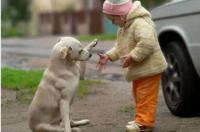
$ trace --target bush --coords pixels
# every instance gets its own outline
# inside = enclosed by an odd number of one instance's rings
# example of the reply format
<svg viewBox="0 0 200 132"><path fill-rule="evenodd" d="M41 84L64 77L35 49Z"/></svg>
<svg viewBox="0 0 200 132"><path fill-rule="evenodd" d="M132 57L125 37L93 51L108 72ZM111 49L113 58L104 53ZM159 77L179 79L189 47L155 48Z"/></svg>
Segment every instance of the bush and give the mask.
<svg viewBox="0 0 200 132"><path fill-rule="evenodd" d="M10 20L12 24L12 25L17 23L21 21L28 21L30 18L30 12L29 8L30 2L29 0L6 0L7 4L2 10L2 20Z"/></svg>
<svg viewBox="0 0 200 132"><path fill-rule="evenodd" d="M8 37L23 36L28 33L27 32L27 31L23 29L28 26L22 25L24 26L19 26L19 24L26 22L26 23L28 22L30 18L30 14L29 7L30 1L28 0L7 0L6 3L7 3L2 9L2 24L1 29L2 33L2 37Z"/></svg>

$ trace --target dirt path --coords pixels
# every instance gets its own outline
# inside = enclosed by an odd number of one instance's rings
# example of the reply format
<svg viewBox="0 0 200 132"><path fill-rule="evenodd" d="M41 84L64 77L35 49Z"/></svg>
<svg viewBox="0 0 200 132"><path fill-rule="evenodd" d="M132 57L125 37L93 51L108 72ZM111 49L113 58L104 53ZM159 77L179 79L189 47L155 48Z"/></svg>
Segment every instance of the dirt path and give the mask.
<svg viewBox="0 0 200 132"><path fill-rule="evenodd" d="M128 121L132 120L132 115L128 112L121 112L127 110L132 104L132 100L131 93L130 84L126 83L123 81L108 81L104 84L91 86L90 89L91 93L83 98L76 98L71 108L71 117L76 120L86 118L90 119L91 123L90 125L81 127L82 132L124 132L124 127ZM16 93L12 91L2 90L2 132L32 132L28 129L27 122L27 115L26 117L27 112L28 104L23 104L15 101ZM159 96L159 100L157 116L157 126L153 132L200 132L199 127L200 122L200 118L196 117L192 118L180 118L172 116L168 110L163 102L162 93L160 92Z"/></svg>
<svg viewBox="0 0 200 132"><path fill-rule="evenodd" d="M90 94L82 98L76 98L71 108L71 117L76 120L86 118L90 119L91 123L90 125L82 127L81 128L83 132L124 132L126 123L132 119L132 115L130 113L129 109L132 104L131 90L130 85L124 80L120 70L118 67L108 66L106 71L104 73L100 73L95 69L95 65L90 63L87 65L89 69L86 74L91 78L96 79L106 79L106 83L99 85L94 85L90 87ZM16 101L16 93L12 91L2 90L2 120L1 118L2 126L2 132L31 132L28 127L27 122L27 112L28 104L23 104ZM161 90L160 89L159 97L158 108L155 132L200 132L200 117L188 118L179 118L172 115L171 114L165 105ZM121 112L129 110L129 112Z"/></svg>
<svg viewBox="0 0 200 132"><path fill-rule="evenodd" d="M90 87L90 91L91 91L89 95L83 98L76 98L71 108L71 116L74 120L79 119L87 118L91 120L91 124L87 126L82 127L83 132L97 132L122 132L127 121L131 119L130 114L121 111L127 108L125 107L131 106L131 98L129 84L122 82L111 82L109 81L104 84L100 85L94 85ZM15 93L11 91L3 90L4 100L5 102L5 96L7 96L7 104L4 103L2 109L2 132L29 132L27 125L27 118L26 116L27 112L28 104L24 104L14 101L13 97L15 96ZM12 100L9 104L8 100Z"/></svg>

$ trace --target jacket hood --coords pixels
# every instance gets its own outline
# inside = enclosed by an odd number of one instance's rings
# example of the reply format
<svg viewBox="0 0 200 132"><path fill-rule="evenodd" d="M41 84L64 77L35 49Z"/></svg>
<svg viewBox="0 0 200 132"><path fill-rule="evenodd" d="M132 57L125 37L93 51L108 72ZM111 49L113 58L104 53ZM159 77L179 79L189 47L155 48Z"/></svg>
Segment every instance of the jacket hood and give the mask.
<svg viewBox="0 0 200 132"><path fill-rule="evenodd" d="M140 1L135 1L132 5L132 7L127 15L126 19L127 21L124 26L126 28L130 26L135 18L142 17L146 17L151 18L151 16L149 12L143 7L142 6ZM154 25L153 23L150 24Z"/></svg>
<svg viewBox="0 0 200 132"><path fill-rule="evenodd" d="M140 1L135 1L132 6L132 7L127 16L127 20L134 19L132 18L147 16L151 17L150 13L143 7L142 6Z"/></svg>

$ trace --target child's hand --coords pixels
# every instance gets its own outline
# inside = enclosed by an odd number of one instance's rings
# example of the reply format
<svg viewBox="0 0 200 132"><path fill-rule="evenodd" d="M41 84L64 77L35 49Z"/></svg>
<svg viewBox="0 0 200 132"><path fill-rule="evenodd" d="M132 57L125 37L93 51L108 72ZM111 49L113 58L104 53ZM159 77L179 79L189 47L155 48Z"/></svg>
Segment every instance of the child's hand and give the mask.
<svg viewBox="0 0 200 132"><path fill-rule="evenodd" d="M101 71L101 70L106 68L106 65L109 59L108 55L101 53L97 53L97 54L100 58L97 64L97 68Z"/></svg>
<svg viewBox="0 0 200 132"><path fill-rule="evenodd" d="M134 61L130 55L127 55L120 58L120 59L122 63L122 67L125 68L126 68L130 65L134 63Z"/></svg>

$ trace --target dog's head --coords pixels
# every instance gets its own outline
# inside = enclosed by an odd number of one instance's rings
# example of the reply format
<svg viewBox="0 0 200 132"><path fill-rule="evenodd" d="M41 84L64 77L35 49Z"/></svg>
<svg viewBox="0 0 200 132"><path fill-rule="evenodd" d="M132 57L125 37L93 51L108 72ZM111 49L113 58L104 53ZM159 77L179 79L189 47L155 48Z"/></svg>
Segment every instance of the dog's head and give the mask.
<svg viewBox="0 0 200 132"><path fill-rule="evenodd" d="M65 59L69 61L85 61L90 60L88 59L92 56L91 51L92 47L96 46L96 44L93 44L92 46L92 43L90 44L91 46L88 46L91 48L87 48L89 47L87 46L84 48L80 42L76 39L72 37L61 37L55 46L53 50L55 50L60 53L59 54L61 58L61 59Z"/></svg>

